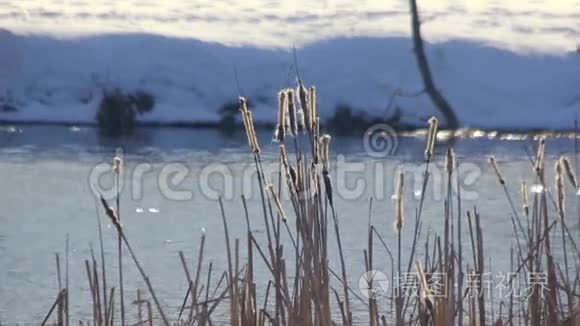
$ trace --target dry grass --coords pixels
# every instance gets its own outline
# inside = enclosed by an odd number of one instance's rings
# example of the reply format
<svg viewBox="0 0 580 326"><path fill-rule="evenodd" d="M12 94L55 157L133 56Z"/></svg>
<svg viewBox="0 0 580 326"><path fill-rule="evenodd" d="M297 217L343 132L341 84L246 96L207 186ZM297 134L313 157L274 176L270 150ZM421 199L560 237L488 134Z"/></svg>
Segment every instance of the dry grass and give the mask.
<svg viewBox="0 0 580 326"><path fill-rule="evenodd" d="M353 325L353 300L368 305L368 325L532 325L579 325L579 268L580 254L571 231L567 228L563 197L565 189L562 185L564 172L570 182L576 182L568 161L561 160L556 199L544 177L544 154L546 141L541 139L535 161L531 159L530 172L545 191L528 196L527 186L523 184L521 210L517 209L507 189L507 180L501 175L499 163L491 156L490 161L512 210L508 213L516 245L511 252L511 283L527 275L545 273L547 292L541 293L539 284L526 284L535 290L528 299L516 297L513 292L509 297L488 300L482 281L475 286L464 283L467 276L480 279L491 270L484 251L486 235L482 228L480 210L475 207L463 211L458 178L454 178L458 162L450 148L446 155L447 192L441 221L444 225L442 234L424 233L422 220L424 198L430 175L429 163L433 160L438 124L436 119L430 119L425 152L426 164L419 207L413 213L404 211L404 174L399 176L395 216L386 217L395 227L397 246L395 256L370 221L370 202L367 247L363 252L366 270L372 270L378 260L387 261L391 281L405 273L416 273L420 296L407 296L401 290L390 293L385 304L372 297L364 301L356 290L350 288L341 240L340 217L335 209L329 152L331 141L329 136L320 134L314 87L306 89L301 83L296 91L289 89L281 91L278 123L274 138L280 142L280 169L277 180L268 180L263 170L259 143L254 130L251 112L244 98L239 101L249 148L257 172L266 242L261 244L255 238L245 199L241 198L247 230L244 239L232 238L228 231L229 219L220 200L221 216L225 237L227 270L216 275L211 262L205 277L202 270L206 235L202 233L195 273L191 274L183 252L180 257L188 285L178 314L173 317L166 314L135 254L116 212L102 199L102 205L119 235L119 260L125 247L148 287L149 295L145 297L137 290L137 298L128 309L135 310L139 319L130 325L212 325L216 310L227 311L230 325ZM93 319L86 324L114 325L118 307L124 320L124 291L115 299L115 287L107 288L104 255L101 260L101 273L94 256L84 262L92 298ZM66 304L68 289L68 285L61 288L43 324L63 325L69 318ZM427 284L438 274L445 277L445 296L436 296ZM412 237L406 240L403 232L405 215L414 219ZM340 271L331 269L329 249L336 244ZM259 264L269 270L269 277L256 279L254 271ZM285 208L278 197L284 186L290 195L290 204ZM377 239L387 253L378 257L374 249ZM555 250L552 240L562 238L561 252ZM409 253L401 254L404 240L411 244ZM463 241L465 223L469 232L468 246ZM329 243L329 232L334 232L335 244ZM284 247L282 238L290 239L291 247ZM265 292L258 293L259 284L267 284ZM304 129L300 127L300 113L304 119Z"/></svg>

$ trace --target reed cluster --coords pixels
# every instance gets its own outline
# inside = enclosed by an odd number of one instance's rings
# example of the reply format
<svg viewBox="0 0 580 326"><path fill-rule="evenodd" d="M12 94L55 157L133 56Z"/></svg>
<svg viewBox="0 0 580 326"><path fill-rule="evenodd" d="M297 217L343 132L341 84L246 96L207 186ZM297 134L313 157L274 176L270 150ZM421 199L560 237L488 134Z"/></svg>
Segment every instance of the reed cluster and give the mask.
<svg viewBox="0 0 580 326"><path fill-rule="evenodd" d="M474 325L580 325L579 307L580 255L574 236L566 224L564 175L576 189L576 179L567 159L558 160L555 197L545 183L544 170L545 139L540 141L537 154L530 167L534 183L542 186L543 192L529 194L527 183L521 185L523 213L516 209L497 161L492 155L489 161L512 209L506 222L511 224L515 242L509 251L511 262L510 284L523 278L525 285L534 290L528 298L516 297L515 292L504 298L489 299L482 278L492 269L485 253L485 231L482 227L482 214L477 207L463 209L457 169L458 159L450 147L446 152L447 194L440 220L443 226L441 235L425 229L423 221L423 205L430 177L430 163L436 159L438 119L430 119L424 155L426 162L419 208L405 211L405 174L399 173L396 184L395 216L385 216L388 222L394 224L394 230L379 230L370 221L370 206L366 249L361 247L366 270L371 271L378 260L385 261L390 268L389 276L392 286L400 275L415 273L419 295L410 295L397 286L389 292L384 303L373 296L363 298L359 290L350 287L341 236L339 212L335 208L332 176L331 137L321 133L314 86L306 88L300 80L298 87L281 90L278 94L277 122L273 137L279 147L279 170L276 180L270 180L263 168L260 148L250 109L245 98L240 98L240 111L260 188L260 215L250 214L244 196L240 202L246 225L246 234L239 238L229 234L229 224L236 222L228 217L222 201L218 201L225 238L227 270L216 274L212 263L206 264L204 253L206 234L202 233L194 273L183 252L180 257L187 283L181 305L173 317L166 313L167 308L158 300L153 287L130 245L129 239L116 211L102 198L101 205L148 287L148 297L140 292L128 310L137 310L138 319L130 325L215 325L216 310L227 311L228 325L355 325L353 304L369 307L363 318L370 326L387 325ZM106 286L105 259L101 259L102 273L98 271L98 263L93 254L85 263L93 307L92 320L80 323L86 325L113 325L116 317L117 302L123 302L123 291L116 300L116 290ZM66 287L60 290L54 305L44 322L60 325L69 318L67 309L60 308L68 291ZM443 296L436 294L430 284L437 275L443 275ZM545 274L547 291L542 292L538 283L524 276ZM254 223L263 224L266 242L256 241ZM397 237L397 248L390 248L384 240L384 235ZM255 273L258 266L267 268L268 277L257 279ZM284 189L290 196L284 203L279 196ZM329 256L330 246L336 246L337 257ZM553 246L554 239L560 238L563 245ZM331 262L336 262L341 270L333 270ZM265 291L260 292L260 284L267 284ZM386 253L378 256L376 246ZM413 223L405 223L405 216L409 216ZM369 288L373 288L374 279L369 279ZM469 237L466 242L461 237L468 232ZM410 251L402 249L406 240ZM480 279L475 284L465 279ZM403 232L409 226L412 232ZM380 205L394 205L389 202Z"/></svg>

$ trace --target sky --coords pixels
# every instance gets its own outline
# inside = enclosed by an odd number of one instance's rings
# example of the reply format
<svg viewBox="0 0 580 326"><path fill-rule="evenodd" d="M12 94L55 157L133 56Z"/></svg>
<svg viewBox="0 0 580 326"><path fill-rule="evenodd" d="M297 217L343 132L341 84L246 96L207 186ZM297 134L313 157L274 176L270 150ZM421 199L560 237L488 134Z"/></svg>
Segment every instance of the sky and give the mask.
<svg viewBox="0 0 580 326"><path fill-rule="evenodd" d="M300 45L335 37L409 35L408 0L291 0L283 1L261 0L161 0L0 0L0 27L18 33L45 34L63 38L106 33L151 33L171 36L193 38L233 45L251 45L261 47L286 47L290 44ZM488 0L418 0L424 21L424 32L428 40L471 39L501 47L524 51L557 52L573 51L580 43L580 0L518 0L510 1Z"/></svg>

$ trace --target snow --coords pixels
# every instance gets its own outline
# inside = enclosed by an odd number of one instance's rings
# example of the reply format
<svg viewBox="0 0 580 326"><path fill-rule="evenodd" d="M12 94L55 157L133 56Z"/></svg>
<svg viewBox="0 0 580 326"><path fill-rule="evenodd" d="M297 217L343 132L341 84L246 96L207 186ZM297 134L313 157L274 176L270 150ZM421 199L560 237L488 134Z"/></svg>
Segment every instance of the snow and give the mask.
<svg viewBox="0 0 580 326"><path fill-rule="evenodd" d="M218 110L224 103L235 100L238 94L234 73L235 66L243 93L251 99L256 120L270 122L275 119L276 91L294 83L292 45L296 44L300 71L305 82L317 86L320 112L323 118L331 116L338 105L344 104L373 116L384 117L394 113L386 108L395 92L413 94L423 90L410 43L407 1L370 1L327 0L314 3L304 0L275 3L263 0L236 3L212 0L157 2L128 0L115 2L23 0L0 2L0 50L0 97L18 108L17 112L0 112L0 120L15 122L95 123L95 113L104 88L117 87L127 91L142 89L152 93L156 99L154 111L141 117L143 121L161 123L217 122L220 118ZM421 1L428 56L437 85L455 109L462 126L491 129L569 129L580 110L580 53L575 52L580 33L580 2L573 0L549 1L526 1L498 6L486 1L426 1ZM394 103L402 112L404 122L423 126L423 119L437 112L426 95L397 96Z"/></svg>

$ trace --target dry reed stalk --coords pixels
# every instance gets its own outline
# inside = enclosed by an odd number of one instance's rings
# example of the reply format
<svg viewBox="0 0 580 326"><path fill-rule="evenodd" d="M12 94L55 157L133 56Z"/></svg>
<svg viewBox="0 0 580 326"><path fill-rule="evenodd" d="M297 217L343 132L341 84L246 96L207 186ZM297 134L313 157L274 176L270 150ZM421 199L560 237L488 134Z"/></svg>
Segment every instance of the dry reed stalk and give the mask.
<svg viewBox="0 0 580 326"><path fill-rule="evenodd" d="M94 253L92 246L90 247L92 266L92 271L93 279L94 285L93 283L93 288L95 292L96 305L97 315L97 321L99 325L103 324L104 318L103 320L104 309L101 304L100 288L98 272L97 271L97 265Z"/></svg>
<svg viewBox="0 0 580 326"><path fill-rule="evenodd" d="M373 230L371 225L372 207L372 196L369 201L368 218L368 240L367 249L363 251L365 264L365 268L368 276L368 272L373 270ZM378 310L377 305L376 298L371 289L373 289L373 280L374 276L373 274L367 284L369 291L368 295L369 301L368 299L369 312L370 326L377 326L379 322L378 319Z"/></svg>
<svg viewBox="0 0 580 326"><path fill-rule="evenodd" d="M401 258L402 254L402 228L404 223L403 208L404 179L404 173L400 172L398 176L396 195L396 214L395 229L397 233L397 257L398 275L399 279L403 274L401 268L402 264ZM399 326L404 324L403 307L404 299L403 295L398 288L398 293L395 299L395 307L396 325Z"/></svg>
<svg viewBox="0 0 580 326"><path fill-rule="evenodd" d="M276 193L272 184L269 184L265 187L267 187L267 191L274 202L276 208L279 215L281 216L283 223L287 223L287 218L280 201L279 197Z"/></svg>
<svg viewBox="0 0 580 326"><path fill-rule="evenodd" d="M125 315L124 292L123 272L122 247L122 241L121 236L122 235L118 234L117 244L118 254L119 281L120 303L121 322L121 326L125 326ZM116 203L116 209L117 217L120 224L120 179L123 162L121 158L118 153L113 160L113 172L115 173ZM103 290L103 294L106 298L106 287ZM104 320L108 320L107 316L105 316ZM104 304L106 308L106 301Z"/></svg>
<svg viewBox="0 0 580 326"><path fill-rule="evenodd" d="M431 293L425 273L419 261L415 262L419 280L420 298L425 306L428 310L433 321L435 326L444 324L439 324L435 322L437 320L435 314L434 304Z"/></svg>
<svg viewBox="0 0 580 326"><path fill-rule="evenodd" d="M497 165L497 163L495 158L492 154L492 156L490 156L488 160L494 171L498 180L498 181L502 186L505 185L505 180L502 175Z"/></svg>
<svg viewBox="0 0 580 326"><path fill-rule="evenodd" d="M176 320L177 320L178 323L184 323L184 322L181 318L186 308L187 303L189 299L190 295L194 295L192 293L193 282L188 282L188 287L186 291L186 294L183 300ZM190 308L193 309L193 307Z"/></svg>
<svg viewBox="0 0 580 326"><path fill-rule="evenodd" d="M93 279L93 277L91 273L91 269L90 264L88 260L85 260L85 268L89 285L90 295L91 293L92 308L93 320L97 325L98 323L98 319L96 302L94 286Z"/></svg>
<svg viewBox="0 0 580 326"><path fill-rule="evenodd" d="M557 207L561 225L562 247L564 263L564 269L563 278L565 282L564 290L567 296L568 308L569 312L573 310L573 302L574 298L572 294L572 290L569 285L570 281L568 255L568 251L566 237L566 233L567 229L565 219L565 194L563 170L565 170L573 185L575 182L575 178L571 178L567 171L570 169L569 163L566 164L567 160L562 158L555 163L555 178L557 197Z"/></svg>
<svg viewBox="0 0 580 326"><path fill-rule="evenodd" d="M141 290L139 289L137 289L137 297L135 301L133 301L133 304L137 306L137 325L141 325L143 322L143 310L141 296Z"/></svg>
<svg viewBox="0 0 580 326"><path fill-rule="evenodd" d="M115 287L113 287L110 289L109 298L110 298L108 307L106 307L106 317L107 315L109 319L107 319L106 324L107 325L114 325L114 301Z"/></svg>
<svg viewBox="0 0 580 326"><path fill-rule="evenodd" d="M320 152L323 169L322 173L326 196L329 206L330 204L332 218L334 223L334 228L338 249L340 261L343 287L344 305L341 305L341 310L343 314L343 320L346 325L352 325L352 313L350 307L349 289L347 282L347 276L341 239L340 235L338 219L334 207L332 182L329 173L329 144L331 139L329 135L324 135L320 137ZM315 296L314 300L319 300L321 299ZM312 225L307 229L312 230ZM307 239L307 236L302 238Z"/></svg>
<svg viewBox="0 0 580 326"><path fill-rule="evenodd" d="M100 253L101 263L101 276L103 288L102 290L104 294L103 297L103 303L106 307L108 304L108 298L106 294L107 290L106 266L105 258L104 245L103 237L102 228L100 217L100 211L98 207L98 204L95 200L95 206L96 214L95 214L97 221L97 228L99 240ZM112 318L106 318L107 321ZM105 317L109 317L107 314ZM113 324L108 324L111 325Z"/></svg>
<svg viewBox="0 0 580 326"><path fill-rule="evenodd" d="M57 279L59 291L59 293L63 290L62 285L61 277L60 258L58 253L55 253L56 262L57 274ZM58 319L57 324L59 325L63 325L62 314L63 316L63 303L61 299L58 304L57 313L57 317Z"/></svg>
<svg viewBox="0 0 580 326"><path fill-rule="evenodd" d="M296 173L290 164L288 160L287 154L285 146L282 143L279 148L279 154L280 164L282 167L289 187L292 194L296 193Z"/></svg>
<svg viewBox="0 0 580 326"><path fill-rule="evenodd" d="M243 310L245 317L247 325L254 325L257 320L257 315L255 292L252 291L252 285L254 281L253 277L254 273L253 245L251 228L247 206L247 204L244 196L242 195L241 197L244 210L244 214L246 222L247 234L247 250L248 254L247 271L245 277L244 287L243 291L244 301Z"/></svg>
<svg viewBox="0 0 580 326"><path fill-rule="evenodd" d="M529 240L528 235L524 228L517 210L513 200L507 187L505 180L502 175L497 164L495 157L491 155L488 160L493 169L495 173L499 183L503 187L504 193L512 211L513 215L510 214L510 220L514 229L514 233L518 247L518 254L522 259L522 247L520 239L520 236L523 236L527 243Z"/></svg>
<svg viewBox="0 0 580 326"><path fill-rule="evenodd" d="M66 289L62 289L58 294L56 299L43 320L41 324L41 326L45 326L50 318L53 312L58 305L62 304L62 300L63 301L66 294Z"/></svg>
<svg viewBox="0 0 580 326"><path fill-rule="evenodd" d="M64 301L65 299L65 326L69 326L70 321L69 304L69 235L67 232L66 236L65 245L65 289L66 291Z"/></svg>
<svg viewBox="0 0 580 326"><path fill-rule="evenodd" d="M435 117L429 118L429 128L426 141L425 156L426 161L422 184L421 195L419 202L419 206L416 212L415 223L411 248L411 252L409 256L406 273L410 273L414 263L415 259L414 259L417 246L417 242L420 238L422 226L422 217L423 207L426 195L426 191L430 176L429 167L430 167L430 163L434 156L434 149L436 141L438 125L438 121ZM410 304L410 298L406 298L398 296L394 298L395 306L395 313L396 325L400 325L404 323L404 317ZM401 246L402 239L401 232L397 232L397 239L398 255L397 259L398 263L398 271L399 275L402 275L401 259L400 259L402 244Z"/></svg>
<svg viewBox="0 0 580 326"><path fill-rule="evenodd" d="M476 228L478 251L478 272L481 278L484 275L485 271L484 261L483 232L481 225L481 219L478 210L474 207L475 224ZM480 295L478 299L478 309L479 315L480 325L485 325L487 317L486 312L485 287L484 289L483 284L480 284L479 287L480 287L479 291Z"/></svg>
<svg viewBox="0 0 580 326"><path fill-rule="evenodd" d="M452 148L449 149L448 170L450 170L448 173L449 178L448 197L451 198L452 187L451 180L451 175L453 174L453 170L456 170L455 178L456 184L456 197L457 211L456 225L457 229L456 233L457 241L457 275L454 270L448 283L449 287L453 294L455 301L452 303L456 314L451 316L451 320L456 319L457 326L461 326L464 322L463 289L464 274L463 271L464 266L463 257L463 228L462 201L461 190L462 186L459 176L459 172L457 160L454 152ZM451 284L457 284L457 286L451 286Z"/></svg>
<svg viewBox="0 0 580 326"><path fill-rule="evenodd" d="M198 295L198 290L199 282L201 271L201 267L203 263L206 236L206 232L204 228L202 228L200 246L198 253L198 260L197 264L195 277L192 290L192 297L191 295L192 303L192 308L189 315L188 319L188 323L192 321L194 306L196 314L199 314L198 303L197 305Z"/></svg>
<svg viewBox="0 0 580 326"><path fill-rule="evenodd" d="M117 230L118 233L125 244L138 270L147 286L152 297L155 303L159 313L165 326L169 326L170 325L163 310L159 301L156 296L152 285L149 279L141 265L138 260L124 232L117 216L114 209L109 206L105 199L101 196L101 202L107 215Z"/></svg>
<svg viewBox="0 0 580 326"><path fill-rule="evenodd" d="M260 149L256 134L251 111L249 111L247 101L245 97L239 97L240 110L242 114L242 118L246 133L249 145L251 151L256 154L260 152Z"/></svg>
<svg viewBox="0 0 580 326"><path fill-rule="evenodd" d="M236 277L233 272L233 267L231 250L229 234L227 221L223 204L221 197L218 200L220 207L221 214L225 237L226 245L227 262L228 270L228 284L230 300L230 325L235 326L239 325L238 304L238 300L237 296L235 283L237 282ZM208 299L208 292L206 292L206 302ZM207 289L209 290L209 286L210 282L208 281Z"/></svg>

